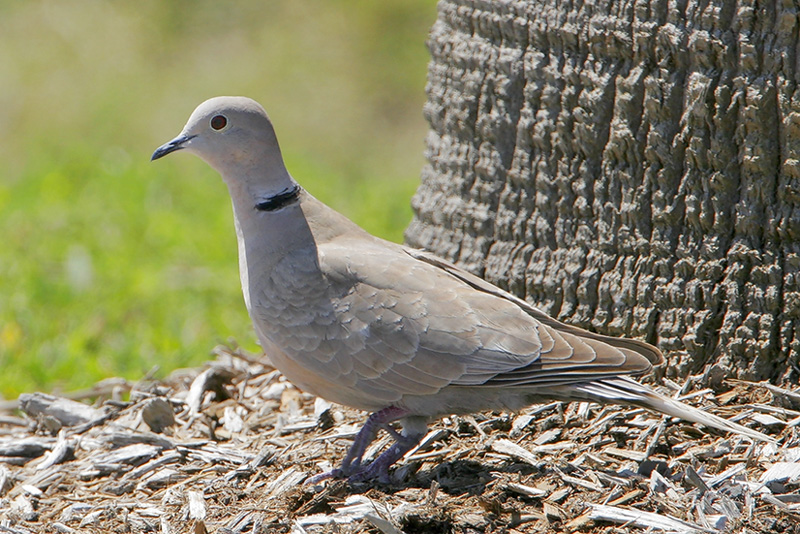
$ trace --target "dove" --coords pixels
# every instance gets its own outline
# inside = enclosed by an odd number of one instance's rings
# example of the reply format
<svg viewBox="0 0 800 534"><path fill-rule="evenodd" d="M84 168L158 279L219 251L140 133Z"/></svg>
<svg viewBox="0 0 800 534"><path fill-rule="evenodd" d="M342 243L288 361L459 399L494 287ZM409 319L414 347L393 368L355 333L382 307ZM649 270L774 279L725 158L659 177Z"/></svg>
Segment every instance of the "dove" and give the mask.
<svg viewBox="0 0 800 534"><path fill-rule="evenodd" d="M230 193L238 245L240 276L245 304L262 348L275 367L301 389L325 399L370 413L339 467L312 479L347 478L352 481L389 480L389 468L423 439L430 421L446 416L493 410L518 411L535 403L555 400L634 405L760 441L774 441L764 434L664 396L632 378L650 373L665 360L658 349L642 341L600 335L557 321L525 301L432 254L377 238L312 196L287 172L272 123L262 105L246 97L216 97L199 104L178 136L154 151L152 161L178 151L194 154L219 172ZM369 465L362 461L366 449L382 428L394 438L393 443Z"/></svg>

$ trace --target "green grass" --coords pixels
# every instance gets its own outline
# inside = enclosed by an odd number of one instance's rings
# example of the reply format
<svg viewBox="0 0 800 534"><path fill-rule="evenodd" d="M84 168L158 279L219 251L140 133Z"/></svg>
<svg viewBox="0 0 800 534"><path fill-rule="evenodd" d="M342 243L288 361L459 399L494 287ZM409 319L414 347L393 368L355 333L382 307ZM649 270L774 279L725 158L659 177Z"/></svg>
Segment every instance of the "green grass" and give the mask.
<svg viewBox="0 0 800 534"><path fill-rule="evenodd" d="M0 267L0 394L9 398L28 390L75 389L112 375L137 379L157 364L164 371L205 361L214 345L231 339L254 351L256 347L239 288L235 239L227 191L218 176L199 160L181 154L150 164L152 150L178 133L195 105L217 94L243 94L259 100L272 115L290 172L311 192L374 233L398 242L411 216L409 200L418 182L426 126L422 118L427 53L423 43L435 16L435 2L422 0L250 2L122 2L78 0L13 2L0 0Z"/></svg>

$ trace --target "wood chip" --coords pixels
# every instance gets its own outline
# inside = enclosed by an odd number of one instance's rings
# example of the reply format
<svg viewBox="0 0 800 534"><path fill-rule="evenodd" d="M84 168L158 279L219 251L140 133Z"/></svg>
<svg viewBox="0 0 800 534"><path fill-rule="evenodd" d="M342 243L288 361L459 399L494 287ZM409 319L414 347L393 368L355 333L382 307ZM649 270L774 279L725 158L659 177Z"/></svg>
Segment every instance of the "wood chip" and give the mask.
<svg viewBox="0 0 800 534"><path fill-rule="evenodd" d="M56 439L37 436L20 439L8 439L0 440L0 457L17 457L29 459L41 456L46 452L52 449L56 443Z"/></svg>
<svg viewBox="0 0 800 534"><path fill-rule="evenodd" d="M543 446L550 443L554 441L560 437L562 433L562 429L558 428L554 428L544 432L538 436L536 438L533 443L538 446ZM513 427L512 429L512 436L513 434Z"/></svg>
<svg viewBox="0 0 800 534"><path fill-rule="evenodd" d="M595 491L599 492L603 490L604 487L600 484L595 483L590 481L575 477L559 472L560 477L563 481L576 486L587 489L591 491Z"/></svg>
<svg viewBox="0 0 800 534"><path fill-rule="evenodd" d="M726 480L735 476L745 471L746 467L745 463L739 463L732 466L723 472L718 475L711 477L707 482L710 487L714 487L718 485Z"/></svg>
<svg viewBox="0 0 800 534"><path fill-rule="evenodd" d="M661 530L667 533L684 534L697 534L704 533L705 529L695 524L672 517L660 514L600 504L591 504L590 520L599 520L643 528L648 528Z"/></svg>
<svg viewBox="0 0 800 534"><path fill-rule="evenodd" d="M11 478L11 474L9 469L3 465L0 465L0 497L2 497L10 488L13 484Z"/></svg>
<svg viewBox="0 0 800 534"><path fill-rule="evenodd" d="M151 472L159 469L166 465L179 462L182 456L178 451L171 451L170 452L154 458L127 473L124 478L131 480L136 480Z"/></svg>
<svg viewBox="0 0 800 534"><path fill-rule="evenodd" d="M59 434L58 440L52 451L46 452L42 461L35 466L36 470L43 470L64 461L72 456L78 439L72 438L67 438L63 430Z"/></svg>
<svg viewBox="0 0 800 534"><path fill-rule="evenodd" d="M635 461L640 462L644 461L647 457L646 453L625 449L621 449L614 447L606 447L602 449L603 453L621 458Z"/></svg>
<svg viewBox="0 0 800 534"><path fill-rule="evenodd" d="M161 448L153 445L141 444L132 444L106 453L100 454L91 459L95 466L102 465L110 465L114 466L122 464L134 464L138 465L146 461L151 459L161 452Z"/></svg>
<svg viewBox="0 0 800 534"><path fill-rule="evenodd" d="M293 488L307 477L305 473L296 468L292 467L284 472L274 480L268 484L264 491L271 498L273 498L284 493L285 493Z"/></svg>
<svg viewBox="0 0 800 534"><path fill-rule="evenodd" d="M751 415L751 419L765 426L770 426L777 425L781 426L786 424L787 422L777 418L772 415L763 413L755 413Z"/></svg>
<svg viewBox="0 0 800 534"><path fill-rule="evenodd" d="M537 445L530 448L531 452L542 454L549 454L566 451L576 450L578 447L573 441L563 441L562 442L552 443L541 445Z"/></svg>
<svg viewBox="0 0 800 534"><path fill-rule="evenodd" d="M175 424L175 418L173 408L169 401L161 397L157 397L148 400L142 405L141 414L143 420L153 432L160 433Z"/></svg>
<svg viewBox="0 0 800 534"><path fill-rule="evenodd" d="M202 491L191 490L186 493L187 497L188 513L189 519L202 520L206 519L206 509L204 496Z"/></svg>
<svg viewBox="0 0 800 534"><path fill-rule="evenodd" d="M565 519L566 515L563 509L557 505L552 502L548 501L543 501L543 511L545 516L554 518L560 520Z"/></svg>
<svg viewBox="0 0 800 534"><path fill-rule="evenodd" d="M537 467L541 466L544 463L532 453L509 440L505 439L499 439L492 442L491 447L493 451L503 454L530 464Z"/></svg>
<svg viewBox="0 0 800 534"><path fill-rule="evenodd" d="M229 383L235 374L232 370L214 366L200 373L192 383L186 398L186 402L192 414L198 414L202 407L207 392L214 393L218 400L222 398L222 389L225 384Z"/></svg>
<svg viewBox="0 0 800 534"><path fill-rule="evenodd" d="M703 479L695 470L692 466L687 466L685 472L686 480L691 484L698 489L703 493L710 491L709 487ZM654 475L657 474L657 471L653 471ZM658 476L665 480L659 473Z"/></svg>
<svg viewBox="0 0 800 534"><path fill-rule="evenodd" d="M54 522L50 525L58 532L64 534L71 534L77 531L64 524L59 522Z"/></svg>
<svg viewBox="0 0 800 534"><path fill-rule="evenodd" d="M514 492L531 497L543 497L549 494L549 492L545 490L521 484L513 483L507 483L506 488Z"/></svg>
<svg viewBox="0 0 800 534"><path fill-rule="evenodd" d="M440 428L429 431L419 444L410 450L406 454L403 458L403 461L410 461L419 451L426 450L433 443L446 437L449 433L445 430Z"/></svg>
<svg viewBox="0 0 800 534"><path fill-rule="evenodd" d="M522 414L515 417L512 423L512 427L510 433L511 437L517 437L522 434L523 430L535 419L533 415L527 414Z"/></svg>
<svg viewBox="0 0 800 534"><path fill-rule="evenodd" d="M800 480L800 462L777 462L771 466L768 470L764 472L760 478L760 483L767 484L774 482L789 482L793 483Z"/></svg>
<svg viewBox="0 0 800 534"><path fill-rule="evenodd" d="M558 503L567 497L572 492L571 488L567 486L559 489L553 492L548 498L549 501Z"/></svg>
<svg viewBox="0 0 800 534"><path fill-rule="evenodd" d="M73 426L86 423L101 418L105 413L86 404L61 397L40 393L20 395L19 400L20 409L26 414L34 419L44 416L52 417L65 426Z"/></svg>
<svg viewBox="0 0 800 534"><path fill-rule="evenodd" d="M613 500L608 503L609 506L616 506L627 503L631 501L635 500L642 496L645 492L641 489L637 489L628 492L621 496Z"/></svg>

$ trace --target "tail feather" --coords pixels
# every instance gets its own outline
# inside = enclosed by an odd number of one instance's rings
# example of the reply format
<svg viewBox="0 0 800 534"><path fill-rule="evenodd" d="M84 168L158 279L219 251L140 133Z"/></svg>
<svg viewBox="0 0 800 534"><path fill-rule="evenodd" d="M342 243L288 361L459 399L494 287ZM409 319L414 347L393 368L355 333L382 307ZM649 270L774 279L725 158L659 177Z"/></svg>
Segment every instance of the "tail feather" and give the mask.
<svg viewBox="0 0 800 534"><path fill-rule="evenodd" d="M746 436L754 440L775 443L776 440L762 433L662 395L647 387L626 377L619 377L599 380L590 382L572 384L568 387L576 393L596 402L632 404L689 421L705 425L719 430Z"/></svg>

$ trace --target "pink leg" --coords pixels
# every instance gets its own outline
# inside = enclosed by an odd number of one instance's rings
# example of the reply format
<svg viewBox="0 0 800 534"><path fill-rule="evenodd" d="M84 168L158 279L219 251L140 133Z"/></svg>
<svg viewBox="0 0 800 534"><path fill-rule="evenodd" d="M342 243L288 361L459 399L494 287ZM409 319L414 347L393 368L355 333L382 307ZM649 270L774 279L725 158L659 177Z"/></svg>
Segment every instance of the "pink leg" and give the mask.
<svg viewBox="0 0 800 534"><path fill-rule="evenodd" d="M347 454L340 467L329 472L320 474L310 478L306 483L314 484L329 478L345 478L357 472L364 471L360 469L361 465L361 460L366 449L376 436L379 429L390 429L387 424L403 418L410 412L402 408L391 406L371 414L356 436ZM394 444L391 448L378 458L376 462L394 448L398 444ZM393 437L397 438L397 433L392 431ZM403 455L401 454L394 461Z"/></svg>
<svg viewBox="0 0 800 534"><path fill-rule="evenodd" d="M366 468L352 474L348 479L352 482L359 482L377 478L381 483L389 483L390 479L388 471L391 466L421 441L425 434L424 430L411 426L408 428L404 428L402 434L392 431L391 433L396 441L392 446L383 453Z"/></svg>
<svg viewBox="0 0 800 534"><path fill-rule="evenodd" d="M388 423L398 420L408 415L408 411L404 409L396 407L388 407L370 415L362 428L361 428L342 463L340 470L345 477L360 467L362 457L367 448L376 436L379 428L387 428Z"/></svg>

